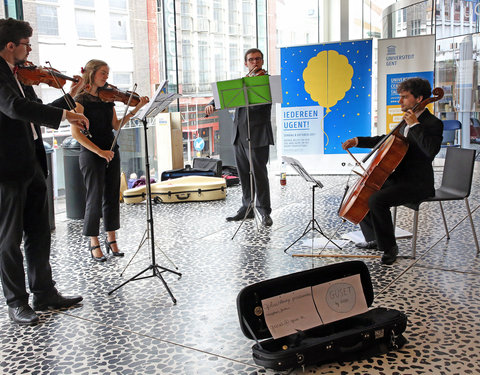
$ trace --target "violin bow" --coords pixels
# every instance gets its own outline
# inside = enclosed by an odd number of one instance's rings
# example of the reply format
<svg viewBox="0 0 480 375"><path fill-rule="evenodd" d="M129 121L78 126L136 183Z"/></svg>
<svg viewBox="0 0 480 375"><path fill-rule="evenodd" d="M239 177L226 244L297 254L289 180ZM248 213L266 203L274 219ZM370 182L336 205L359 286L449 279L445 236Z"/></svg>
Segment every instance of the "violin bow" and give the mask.
<svg viewBox="0 0 480 375"><path fill-rule="evenodd" d="M48 70L55 81L57 85L62 91L65 100L70 109L74 111L74 113L78 113L75 109L74 103L72 103L70 99L66 93L63 88L64 87L59 84L59 82L57 78L53 72L53 68L50 62L46 61L47 62L44 62L50 66L50 70ZM89 131L84 124L84 129L80 130L81 133L86 136L90 138L92 137L91 133Z"/></svg>
<svg viewBox="0 0 480 375"><path fill-rule="evenodd" d="M120 126L114 139L111 146L110 151L112 151L116 144L121 131L121 130L125 124L125 117L126 117L129 106L135 91L137 87L137 83L135 83L133 88L131 92L128 100L126 105L124 114L122 118Z"/></svg>

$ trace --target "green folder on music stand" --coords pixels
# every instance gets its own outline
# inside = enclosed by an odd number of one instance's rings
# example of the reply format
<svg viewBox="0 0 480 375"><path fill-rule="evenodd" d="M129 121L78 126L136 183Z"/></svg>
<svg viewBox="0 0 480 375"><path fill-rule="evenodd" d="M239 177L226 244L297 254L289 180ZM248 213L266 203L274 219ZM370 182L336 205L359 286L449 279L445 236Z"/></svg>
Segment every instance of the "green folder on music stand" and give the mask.
<svg viewBox="0 0 480 375"><path fill-rule="evenodd" d="M270 104L274 102L281 102L281 89L277 90L271 90L272 83L278 81L279 76L274 76L262 75L264 76L248 77L225 81L220 81L212 84L216 109L227 109L241 107L245 107L264 104ZM275 98L275 92L278 92L277 98Z"/></svg>

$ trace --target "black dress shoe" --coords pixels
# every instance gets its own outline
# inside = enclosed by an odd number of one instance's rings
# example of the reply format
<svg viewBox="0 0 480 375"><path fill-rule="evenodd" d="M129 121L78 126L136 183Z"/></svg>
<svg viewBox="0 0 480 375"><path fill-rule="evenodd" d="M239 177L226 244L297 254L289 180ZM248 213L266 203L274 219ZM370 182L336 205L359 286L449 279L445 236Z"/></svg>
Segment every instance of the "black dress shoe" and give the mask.
<svg viewBox="0 0 480 375"><path fill-rule="evenodd" d="M47 297L39 298L34 295L33 300L33 309L35 310L58 309L63 308L67 308L77 304L83 300L83 297L79 296L69 296L63 297L60 293L56 292L56 293Z"/></svg>
<svg viewBox="0 0 480 375"><path fill-rule="evenodd" d="M238 212L236 215L229 217L226 218L226 221L239 221L243 220L245 216L245 212ZM254 213L251 209L246 217L246 219L250 219L254 218Z"/></svg>
<svg viewBox="0 0 480 375"><path fill-rule="evenodd" d="M20 325L33 325L39 322L39 318L33 309L27 304L19 307L8 307L8 314L11 320L16 323Z"/></svg>
<svg viewBox="0 0 480 375"><path fill-rule="evenodd" d="M117 242L116 240L112 241L108 241L107 237L106 239L105 237L105 243L107 254L111 251L113 256L118 257L122 257L124 256L124 252L117 251L117 252L114 251L111 245Z"/></svg>
<svg viewBox="0 0 480 375"><path fill-rule="evenodd" d="M398 248L396 245L389 250L384 252L381 259L382 263L386 265L390 265L394 263L397 257L398 253Z"/></svg>
<svg viewBox="0 0 480 375"><path fill-rule="evenodd" d="M365 249L377 249L377 243L374 239L373 241L369 241L357 243L355 245L356 248Z"/></svg>
<svg viewBox="0 0 480 375"><path fill-rule="evenodd" d="M262 225L267 227L272 226L273 222L273 221L269 214L266 214L262 216Z"/></svg>
<svg viewBox="0 0 480 375"><path fill-rule="evenodd" d="M107 260L107 259L103 254L99 257L94 256L93 251L98 248L100 248L100 245L92 246L89 245L89 249L92 259L98 262L103 262Z"/></svg>

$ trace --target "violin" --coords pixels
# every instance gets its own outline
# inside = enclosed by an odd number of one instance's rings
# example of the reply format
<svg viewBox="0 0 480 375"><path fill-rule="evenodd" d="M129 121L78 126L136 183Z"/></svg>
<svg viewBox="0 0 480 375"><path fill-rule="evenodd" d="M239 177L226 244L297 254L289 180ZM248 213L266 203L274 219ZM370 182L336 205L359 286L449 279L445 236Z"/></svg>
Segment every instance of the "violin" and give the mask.
<svg viewBox="0 0 480 375"><path fill-rule="evenodd" d="M52 68L37 66L27 60L24 64L17 66L17 71L16 71L18 80L23 84L28 86L37 85L43 83L55 88L62 88L65 84L67 80L78 82L78 80L74 78L69 77L61 73L57 70Z"/></svg>
<svg viewBox="0 0 480 375"><path fill-rule="evenodd" d="M116 87L107 83L104 87L97 88L98 96L102 101L106 102L110 102L119 101L125 104L129 104L129 106L136 106L140 101L140 96L136 92L128 91L122 91ZM130 104L128 102L131 95Z"/></svg>
<svg viewBox="0 0 480 375"><path fill-rule="evenodd" d="M255 66L248 72L247 77L253 77L258 76L267 75L267 71L261 68Z"/></svg>

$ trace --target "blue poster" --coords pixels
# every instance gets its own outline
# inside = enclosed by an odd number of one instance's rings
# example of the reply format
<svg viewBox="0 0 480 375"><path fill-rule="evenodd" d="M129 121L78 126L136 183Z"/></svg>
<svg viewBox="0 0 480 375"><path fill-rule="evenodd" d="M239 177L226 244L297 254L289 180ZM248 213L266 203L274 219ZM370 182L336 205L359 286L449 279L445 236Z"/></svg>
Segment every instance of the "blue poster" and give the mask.
<svg viewBox="0 0 480 375"><path fill-rule="evenodd" d="M309 154L333 154L346 153L341 147L342 142L354 136L371 134L371 120L372 60L372 40L367 40L281 48L281 70L283 102L282 107L281 130L283 143L282 148L282 155Z"/></svg>
<svg viewBox="0 0 480 375"><path fill-rule="evenodd" d="M388 133L395 128L402 120L404 114L399 103L400 96L397 92L397 88L400 83L409 78L419 77L428 80L433 88L433 71L427 71L423 72L398 73L394 74L387 74L386 81L387 92L386 99L386 128ZM433 114L433 103L427 106Z"/></svg>

